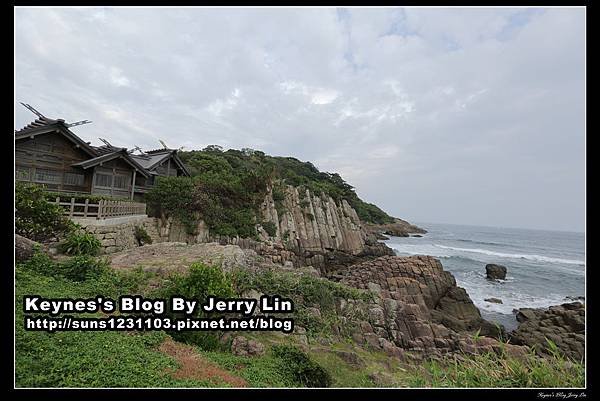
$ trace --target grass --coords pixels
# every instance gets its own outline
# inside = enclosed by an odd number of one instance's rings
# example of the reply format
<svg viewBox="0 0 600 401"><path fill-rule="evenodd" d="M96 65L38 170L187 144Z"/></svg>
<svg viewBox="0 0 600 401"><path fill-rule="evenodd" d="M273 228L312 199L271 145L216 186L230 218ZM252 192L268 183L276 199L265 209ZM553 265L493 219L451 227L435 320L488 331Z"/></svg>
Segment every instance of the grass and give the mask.
<svg viewBox="0 0 600 401"><path fill-rule="evenodd" d="M135 293L134 288L144 280L138 277L134 279L129 275L107 275L100 278L77 283L58 277L49 277L17 266L16 275L15 326L16 344L15 365L16 387L150 387L215 386L211 382L194 380L175 380L170 375L178 366L175 360L155 350L156 346L166 338L166 334L159 332L136 333L114 332L62 332L50 333L24 330L23 324L22 297L27 294L36 294L50 298L81 298L94 296L98 294L115 297L122 293Z"/></svg>
<svg viewBox="0 0 600 401"><path fill-rule="evenodd" d="M250 387L296 387L296 384L285 374L280 360L271 354L250 357L244 356L237 356L228 352L210 351L199 351L200 354L210 361L227 370L233 372L247 381Z"/></svg>
<svg viewBox="0 0 600 401"><path fill-rule="evenodd" d="M523 359L510 356L505 353L500 354L492 353L470 356L462 360L452 357L445 358L440 361L429 361L411 373L408 384L412 387L457 387L461 388L480 387L506 388L537 387L584 387L585 383L584 367L580 364L566 359L551 345L551 356L547 358L539 358L532 349Z"/></svg>

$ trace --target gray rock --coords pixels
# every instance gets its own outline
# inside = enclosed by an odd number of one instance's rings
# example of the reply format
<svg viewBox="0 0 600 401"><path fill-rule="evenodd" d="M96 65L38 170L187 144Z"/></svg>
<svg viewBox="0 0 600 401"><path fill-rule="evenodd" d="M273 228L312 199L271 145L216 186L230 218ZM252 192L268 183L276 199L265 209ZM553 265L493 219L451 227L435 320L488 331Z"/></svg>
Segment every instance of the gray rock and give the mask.
<svg viewBox="0 0 600 401"><path fill-rule="evenodd" d="M334 351L335 355L336 355L349 364L354 366L357 367L362 367L366 366L366 364L364 360L357 354L355 352L338 350L339 351Z"/></svg>
<svg viewBox="0 0 600 401"><path fill-rule="evenodd" d="M547 339L552 341L564 355L576 361L581 361L585 356L585 306L579 302L573 302L547 308L534 309L524 308L518 311L516 317L520 324L517 329L508 334L513 344L534 347L540 355L547 355L549 351Z"/></svg>
<svg viewBox="0 0 600 401"><path fill-rule="evenodd" d="M234 338L231 346L231 350L234 355L243 356L254 356L263 355L265 352L265 347L260 343L254 340L248 339L242 336L239 336Z"/></svg>
<svg viewBox="0 0 600 401"><path fill-rule="evenodd" d="M32 257L34 253L34 249L38 246L41 250L41 244L19 235L15 233L15 254L16 262L22 262Z"/></svg>
<svg viewBox="0 0 600 401"><path fill-rule="evenodd" d="M483 300L490 303L504 304L502 300L498 298L493 298L487 298Z"/></svg>

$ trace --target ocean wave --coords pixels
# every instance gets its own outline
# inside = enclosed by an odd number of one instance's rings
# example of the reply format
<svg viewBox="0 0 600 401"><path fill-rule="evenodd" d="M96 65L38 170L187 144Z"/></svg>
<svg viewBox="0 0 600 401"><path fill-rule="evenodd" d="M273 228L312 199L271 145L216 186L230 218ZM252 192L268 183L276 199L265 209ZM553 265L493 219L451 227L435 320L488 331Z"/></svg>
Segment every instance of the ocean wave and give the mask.
<svg viewBox="0 0 600 401"><path fill-rule="evenodd" d="M480 241L468 239L454 239L454 241L470 243L477 244L486 245L501 246L505 246L506 244L496 242L492 242Z"/></svg>
<svg viewBox="0 0 600 401"><path fill-rule="evenodd" d="M540 255L522 254L513 254L497 252L484 249L472 248L465 248L453 247L441 245L434 244L433 246L449 250L453 250L461 252L466 252L483 254L491 256L495 256L499 257L515 259L524 259L534 261L550 263L557 263L579 265L585 265L584 261L569 259L557 258L544 256Z"/></svg>
<svg viewBox="0 0 600 401"><path fill-rule="evenodd" d="M465 288L476 306L483 311L512 315L514 309L525 308L545 308L550 306L559 305L568 302L563 295L557 294L550 294L543 297L517 293L505 294L484 293L483 291L479 291L473 286ZM502 299L503 303L501 304L486 302L485 298L496 297Z"/></svg>

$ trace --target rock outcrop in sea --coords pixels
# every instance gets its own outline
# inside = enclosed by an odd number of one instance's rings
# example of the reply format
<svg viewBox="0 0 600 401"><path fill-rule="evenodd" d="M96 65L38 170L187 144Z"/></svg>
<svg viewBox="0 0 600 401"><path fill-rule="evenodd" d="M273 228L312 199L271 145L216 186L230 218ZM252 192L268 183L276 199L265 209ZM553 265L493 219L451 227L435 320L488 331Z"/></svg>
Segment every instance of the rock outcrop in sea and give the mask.
<svg viewBox="0 0 600 401"><path fill-rule="evenodd" d="M572 302L546 308L522 308L517 311L516 318L520 324L517 329L509 334L512 343L534 347L539 354L548 354L550 349L547 339L553 342L564 355L577 361L582 361L585 356L585 306L579 302Z"/></svg>
<svg viewBox="0 0 600 401"><path fill-rule="evenodd" d="M496 280L500 279L504 280L506 278L507 268L504 266L496 264L488 264L485 266L486 272L486 277L489 279Z"/></svg>

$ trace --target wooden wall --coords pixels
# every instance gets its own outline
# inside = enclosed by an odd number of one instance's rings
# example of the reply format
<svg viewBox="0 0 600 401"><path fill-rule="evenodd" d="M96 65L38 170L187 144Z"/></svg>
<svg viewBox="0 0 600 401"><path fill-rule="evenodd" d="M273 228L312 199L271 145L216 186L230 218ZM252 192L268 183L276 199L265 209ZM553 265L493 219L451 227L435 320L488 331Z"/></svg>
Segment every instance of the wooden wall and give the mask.
<svg viewBox="0 0 600 401"><path fill-rule="evenodd" d="M75 147L74 143L65 138L61 133L46 133L31 138L15 141L15 179L22 181L28 181L42 184L51 190L82 192L89 192L92 184L92 174L80 168L74 168L70 165L91 158L88 154L82 150Z"/></svg>
<svg viewBox="0 0 600 401"><path fill-rule="evenodd" d="M94 167L92 193L99 195L106 195L118 198L131 198L131 186L133 175L133 168L122 160L118 159L114 159L99 166Z"/></svg>

